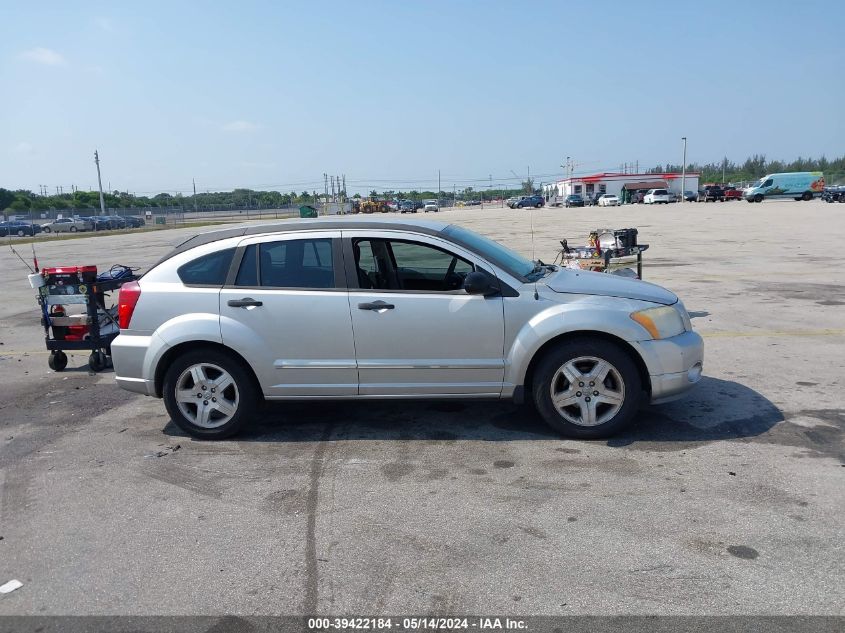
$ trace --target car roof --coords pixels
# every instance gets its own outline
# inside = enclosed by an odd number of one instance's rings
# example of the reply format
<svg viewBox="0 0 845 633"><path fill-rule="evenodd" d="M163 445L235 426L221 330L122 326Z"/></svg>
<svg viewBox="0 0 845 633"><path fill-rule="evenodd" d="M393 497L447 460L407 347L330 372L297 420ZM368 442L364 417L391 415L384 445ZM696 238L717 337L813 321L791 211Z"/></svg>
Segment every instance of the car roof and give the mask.
<svg viewBox="0 0 845 633"><path fill-rule="evenodd" d="M416 231L433 235L441 233L449 224L441 221L421 220L412 220L388 217L376 219L342 216L325 216L320 218L283 220L273 223L245 225L210 231L193 236L176 245L173 250L158 261L157 265L178 254L202 245L225 239L241 236L304 231L350 229L401 230Z"/></svg>

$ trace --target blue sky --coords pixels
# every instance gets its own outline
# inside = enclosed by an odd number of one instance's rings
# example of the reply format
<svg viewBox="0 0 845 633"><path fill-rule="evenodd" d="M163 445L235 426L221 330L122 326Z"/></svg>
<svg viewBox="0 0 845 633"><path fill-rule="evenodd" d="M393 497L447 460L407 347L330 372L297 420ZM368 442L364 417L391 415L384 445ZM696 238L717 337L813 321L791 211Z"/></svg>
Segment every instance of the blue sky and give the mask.
<svg viewBox="0 0 845 633"><path fill-rule="evenodd" d="M681 160L681 136L689 137L689 161L741 160L755 152L782 159L845 153L844 3L838 2L657 2L194 2L0 2L0 186L10 188L97 187L92 151L100 149L105 187L138 192L189 191L194 177L199 191L235 188L322 189L322 173L346 174L350 190L433 187L440 168L443 187L511 183L528 169L546 182L559 175L566 156L572 156L578 173L615 169L623 162L639 161L640 167Z"/></svg>

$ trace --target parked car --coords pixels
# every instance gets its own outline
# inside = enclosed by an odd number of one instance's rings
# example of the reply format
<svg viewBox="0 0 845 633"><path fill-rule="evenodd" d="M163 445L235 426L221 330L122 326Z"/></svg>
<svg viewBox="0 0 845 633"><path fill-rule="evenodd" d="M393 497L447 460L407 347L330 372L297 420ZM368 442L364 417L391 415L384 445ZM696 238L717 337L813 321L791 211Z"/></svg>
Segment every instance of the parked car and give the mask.
<svg viewBox="0 0 845 633"><path fill-rule="evenodd" d="M620 203L619 199L616 195L610 194L602 194L598 200L598 206L618 206Z"/></svg>
<svg viewBox="0 0 845 633"><path fill-rule="evenodd" d="M670 195L668 189L650 189L645 195L643 199L644 204L668 204L670 201Z"/></svg>
<svg viewBox="0 0 845 633"><path fill-rule="evenodd" d="M706 186L699 192L698 202L718 201L723 202L725 199L724 190L719 186L712 185Z"/></svg>
<svg viewBox="0 0 845 633"><path fill-rule="evenodd" d="M101 216L109 221L109 225L111 229L123 229L127 227L127 223L125 218L121 216Z"/></svg>
<svg viewBox="0 0 845 633"><path fill-rule="evenodd" d="M19 220L9 220L11 221L0 222L0 237L3 237L11 235L22 237L27 236L33 236L41 232L41 228L39 225Z"/></svg>
<svg viewBox="0 0 845 633"><path fill-rule="evenodd" d="M684 194L684 200L690 202L694 202L698 201L698 194L697 192L689 191L685 191Z"/></svg>
<svg viewBox="0 0 845 633"><path fill-rule="evenodd" d="M631 194L630 199L630 204L636 204L643 203L645 196L645 192L640 191L636 191Z"/></svg>
<svg viewBox="0 0 845 633"><path fill-rule="evenodd" d="M124 216L124 219L128 228L138 228L145 225L145 220L142 218L134 216Z"/></svg>
<svg viewBox="0 0 845 633"><path fill-rule="evenodd" d="M117 384L127 390L162 398L172 420L185 432L203 439L230 437L252 421L260 400L389 398L432 399L450 397L532 400L544 420L558 432L581 439L610 436L631 422L641 402L659 403L678 397L702 378L703 344L678 296L659 286L614 275L576 271L535 262L465 228L441 222L328 218L282 224L230 228L199 235L181 244L139 279L122 285L118 301L120 333L111 346Z"/></svg>
<svg viewBox="0 0 845 633"><path fill-rule="evenodd" d="M584 200L581 195L576 194L572 194L565 197L564 203L565 207L584 207L585 205Z"/></svg>
<svg viewBox="0 0 845 633"><path fill-rule="evenodd" d="M481 205L481 201L477 200L470 200L465 202L466 206L479 206Z"/></svg>
<svg viewBox="0 0 845 633"><path fill-rule="evenodd" d="M810 200L818 196L823 192L825 184L823 172L786 172L766 175L755 184L744 191L744 198L750 202L762 202L764 198L792 198L796 200Z"/></svg>
<svg viewBox="0 0 845 633"><path fill-rule="evenodd" d="M438 212L440 207L439 206L438 200L430 199L432 200L425 200L424 203L423 210L425 213L432 212Z"/></svg>
<svg viewBox="0 0 845 633"><path fill-rule="evenodd" d="M526 196L520 199L517 203L515 208L524 208L529 207L540 208L545 205L545 199L540 195L534 195Z"/></svg>
<svg viewBox="0 0 845 633"><path fill-rule="evenodd" d="M402 201L399 207L400 213L416 213L416 209L414 203L411 201Z"/></svg>
<svg viewBox="0 0 845 633"><path fill-rule="evenodd" d="M44 233L76 232L93 230L93 224L81 218L60 218L41 225L41 228Z"/></svg>
<svg viewBox="0 0 845 633"><path fill-rule="evenodd" d="M93 231L105 230L110 228L111 222L103 216L86 216L84 217L80 217L80 219L90 223Z"/></svg>
<svg viewBox="0 0 845 633"><path fill-rule="evenodd" d="M832 187L826 187L821 197L826 202L831 203L836 202L845 203L845 186L836 186Z"/></svg>
<svg viewBox="0 0 845 633"><path fill-rule="evenodd" d="M587 204L590 206L597 206L600 198L606 194L598 192L593 194L587 198Z"/></svg>
<svg viewBox="0 0 845 633"><path fill-rule="evenodd" d="M732 186L728 186L723 188L723 192L725 201L740 200L743 198L742 191Z"/></svg>
<svg viewBox="0 0 845 633"><path fill-rule="evenodd" d="M517 197L511 197L506 200L506 205L510 208L516 208L517 204L526 196L521 196Z"/></svg>

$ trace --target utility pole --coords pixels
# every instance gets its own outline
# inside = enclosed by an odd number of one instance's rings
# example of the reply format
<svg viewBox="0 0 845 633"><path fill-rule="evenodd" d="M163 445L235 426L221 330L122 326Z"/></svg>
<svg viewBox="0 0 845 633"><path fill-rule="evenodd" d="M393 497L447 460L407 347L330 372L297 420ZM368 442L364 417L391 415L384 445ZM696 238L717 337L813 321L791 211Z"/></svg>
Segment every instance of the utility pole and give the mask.
<svg viewBox="0 0 845 633"><path fill-rule="evenodd" d="M97 149L94 153L96 168L97 166L98 179L99 195L101 211L101 215L106 215L105 209L105 205L102 187L101 175L100 168L100 163Z"/></svg>
<svg viewBox="0 0 845 633"><path fill-rule="evenodd" d="M439 169L438 170L438 192L437 190L438 205L439 207L439 201L441 194L441 173Z"/></svg>
<svg viewBox="0 0 845 633"><path fill-rule="evenodd" d="M682 200L685 200L686 196L685 181L686 161L687 141L687 137L682 137L683 143L683 151L682 174L682 190L681 192Z"/></svg>
<svg viewBox="0 0 845 633"><path fill-rule="evenodd" d="M196 214L197 210L197 197L195 180L196 179L192 178L193 190L193 201L194 211Z"/></svg>
<svg viewBox="0 0 845 633"><path fill-rule="evenodd" d="M727 184L725 183L726 173L726 166L727 160L726 155L723 160L722 176L722 185Z"/></svg>

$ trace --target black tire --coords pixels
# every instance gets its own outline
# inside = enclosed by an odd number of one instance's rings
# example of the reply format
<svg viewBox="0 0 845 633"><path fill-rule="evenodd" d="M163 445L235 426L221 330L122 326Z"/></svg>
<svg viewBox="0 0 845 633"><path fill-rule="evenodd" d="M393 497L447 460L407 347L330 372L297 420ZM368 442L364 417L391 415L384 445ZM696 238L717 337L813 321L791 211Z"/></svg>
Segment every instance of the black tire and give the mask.
<svg viewBox="0 0 845 633"><path fill-rule="evenodd" d="M19 237L23 237L27 234L26 233L23 229L19 229L17 232L17 236Z"/></svg>
<svg viewBox="0 0 845 633"><path fill-rule="evenodd" d="M68 362L68 356L62 351L53 351L48 358L48 366L53 370L57 372L63 371L66 367Z"/></svg>
<svg viewBox="0 0 845 633"><path fill-rule="evenodd" d="M181 429L195 438L209 440L225 439L239 432L245 425L251 421L262 397L261 393L252 375L236 358L226 352L214 349L202 349L186 353L176 358L167 369L163 383L163 397L167 411L174 423ZM184 415L180 409L176 400L176 383L180 376L187 368L200 363L208 363L216 365L225 370L233 378L238 394L237 409L228 422L221 426L213 428L204 428L196 424Z"/></svg>
<svg viewBox="0 0 845 633"><path fill-rule="evenodd" d="M549 426L566 436L582 439L596 439L610 436L618 432L631 422L639 406L642 396L642 384L638 369L628 353L615 344L601 339L584 337L570 340L558 345L545 354L534 371L532 385L532 395L537 410ZM616 371L624 386L622 404L613 416L604 422L593 426L586 426L574 423L564 418L552 402L551 389L559 368L569 361L580 357L591 357L608 362ZM591 397L588 392L583 398ZM584 391L590 388L587 384Z"/></svg>
<svg viewBox="0 0 845 633"><path fill-rule="evenodd" d="M88 363L91 370L95 372L99 372L106 368L107 364L105 355L102 351L96 350L89 355Z"/></svg>
<svg viewBox="0 0 845 633"><path fill-rule="evenodd" d="M813 198L813 194L811 192L807 191L805 192L804 192L801 198L804 201L808 201L812 199Z"/></svg>
<svg viewBox="0 0 845 633"><path fill-rule="evenodd" d="M71 226L69 230L69 231L73 233L77 232L77 228L75 226Z"/></svg>
<svg viewBox="0 0 845 633"><path fill-rule="evenodd" d="M52 229L49 227L45 227L41 230L45 233L50 233Z"/></svg>
<svg viewBox="0 0 845 633"><path fill-rule="evenodd" d="M759 193L754 195L754 202L759 203L760 203L763 201L764 197L763 195Z"/></svg>

